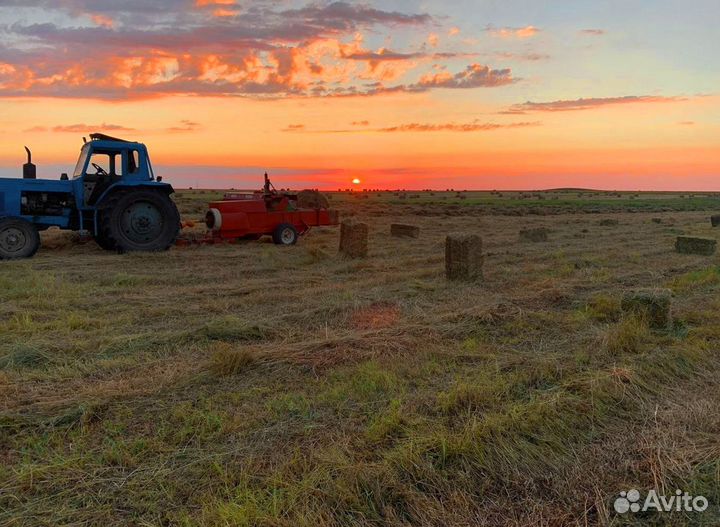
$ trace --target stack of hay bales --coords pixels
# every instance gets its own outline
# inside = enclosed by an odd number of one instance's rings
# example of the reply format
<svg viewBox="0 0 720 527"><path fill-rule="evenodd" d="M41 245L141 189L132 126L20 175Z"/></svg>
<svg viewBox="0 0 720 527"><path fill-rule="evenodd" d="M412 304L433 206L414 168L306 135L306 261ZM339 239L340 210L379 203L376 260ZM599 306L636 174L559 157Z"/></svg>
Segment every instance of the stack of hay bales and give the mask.
<svg viewBox="0 0 720 527"><path fill-rule="evenodd" d="M348 219L341 222L340 243L339 250L341 254L351 258L359 258L367 256L368 250L368 224L352 219Z"/></svg>
<svg viewBox="0 0 720 527"><path fill-rule="evenodd" d="M451 234L446 237L446 275L449 280L474 280L482 278L483 255L482 254L482 239L479 235L461 234Z"/></svg>
<svg viewBox="0 0 720 527"><path fill-rule="evenodd" d="M640 289L626 292L623 297L621 303L621 308L623 312L639 315L647 320L650 327L657 329L666 329L670 323L670 309L672 293L667 289Z"/></svg>
<svg viewBox="0 0 720 527"><path fill-rule="evenodd" d="M714 254L716 250L717 242L715 239L698 237L682 236L678 236L676 240L675 247L677 252L685 254L695 254L708 256Z"/></svg>
<svg viewBox="0 0 720 527"><path fill-rule="evenodd" d="M539 228L533 228L520 230L519 235L520 241L539 242L544 242L548 240L548 229L541 227Z"/></svg>
<svg viewBox="0 0 720 527"><path fill-rule="evenodd" d="M397 237L403 237L418 238L420 233L419 227L411 225L403 224L391 224L390 229L391 235Z"/></svg>
<svg viewBox="0 0 720 527"><path fill-rule="evenodd" d="M329 202L326 196L319 192L314 190L304 190L299 192L297 202L299 208L320 209L325 209L329 208Z"/></svg>

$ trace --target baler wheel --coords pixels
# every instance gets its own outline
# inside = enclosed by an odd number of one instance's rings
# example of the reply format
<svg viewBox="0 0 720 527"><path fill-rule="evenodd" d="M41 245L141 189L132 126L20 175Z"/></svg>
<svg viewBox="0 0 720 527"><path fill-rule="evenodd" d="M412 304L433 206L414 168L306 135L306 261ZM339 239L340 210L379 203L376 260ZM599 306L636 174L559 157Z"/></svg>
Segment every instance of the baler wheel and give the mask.
<svg viewBox="0 0 720 527"><path fill-rule="evenodd" d="M103 210L99 227L100 233L97 238L98 244L121 252L134 251L164 251L174 244L180 229L180 218L176 205L167 194L150 190L137 190L122 193L116 196L112 196Z"/></svg>
<svg viewBox="0 0 720 527"><path fill-rule="evenodd" d="M274 244L283 245L294 245L297 241L298 237L298 233L294 226L290 224L279 224L275 229L272 236Z"/></svg>
<svg viewBox="0 0 720 527"><path fill-rule="evenodd" d="M5 259L10 259L29 258L35 255L41 244L39 233L33 224L21 218L13 217L2 217L0 220L0 260Z"/></svg>

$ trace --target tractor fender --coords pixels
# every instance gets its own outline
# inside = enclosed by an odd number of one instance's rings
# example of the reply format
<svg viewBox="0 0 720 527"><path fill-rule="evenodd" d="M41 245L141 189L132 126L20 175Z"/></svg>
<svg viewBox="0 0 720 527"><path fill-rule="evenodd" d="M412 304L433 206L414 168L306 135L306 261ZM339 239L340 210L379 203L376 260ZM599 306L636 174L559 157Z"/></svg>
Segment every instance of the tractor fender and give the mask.
<svg viewBox="0 0 720 527"><path fill-rule="evenodd" d="M105 190L97 200L95 205L96 209L102 207L108 196L115 192L133 189L152 190L164 192L169 195L175 192L171 184L151 181L143 182L125 182L121 181L112 185Z"/></svg>

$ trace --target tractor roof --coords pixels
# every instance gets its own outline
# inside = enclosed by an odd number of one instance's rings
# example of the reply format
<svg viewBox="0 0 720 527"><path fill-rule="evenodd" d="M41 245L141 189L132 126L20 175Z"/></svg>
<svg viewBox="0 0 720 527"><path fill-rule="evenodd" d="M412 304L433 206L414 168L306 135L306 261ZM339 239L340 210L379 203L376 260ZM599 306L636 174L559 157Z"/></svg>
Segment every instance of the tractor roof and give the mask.
<svg viewBox="0 0 720 527"><path fill-rule="evenodd" d="M135 141L131 141L110 136L105 134L99 133L91 133L90 135L91 141L96 142L105 142L124 143L140 145L141 143Z"/></svg>

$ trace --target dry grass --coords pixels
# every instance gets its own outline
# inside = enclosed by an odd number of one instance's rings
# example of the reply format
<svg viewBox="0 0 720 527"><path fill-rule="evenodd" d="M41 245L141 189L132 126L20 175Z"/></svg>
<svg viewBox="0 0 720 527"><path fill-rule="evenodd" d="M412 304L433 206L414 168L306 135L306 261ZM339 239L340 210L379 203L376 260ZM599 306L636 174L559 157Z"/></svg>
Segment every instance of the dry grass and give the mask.
<svg viewBox="0 0 720 527"><path fill-rule="evenodd" d="M0 263L0 525L219 525L329 526L430 525L588 525L618 523L610 508L618 491L629 488L684 488L718 503L718 394L720 305L717 257L680 255L672 249L677 234L714 236L705 212L718 198L580 193L574 192L535 193L442 193L331 195L333 205L369 224L369 256L357 261L338 256L338 229L315 229L294 247L279 249L265 240L234 245L176 248L167 253L115 255L91 244L61 244L43 248L33 261ZM483 236L484 281L449 283L444 276L444 239L451 231ZM668 287L674 290L672 328L652 331L642 318L621 314L619 298L626 289ZM194 190L176 198L192 233L201 234L204 204L218 194ZM554 233L546 244L518 243L518 229L530 224ZM399 243L389 231L391 223L413 223L423 236ZM697 517L649 518L658 525L696 525ZM618 223L607 228L590 212L604 212ZM719 518L704 516L709 526Z"/></svg>

